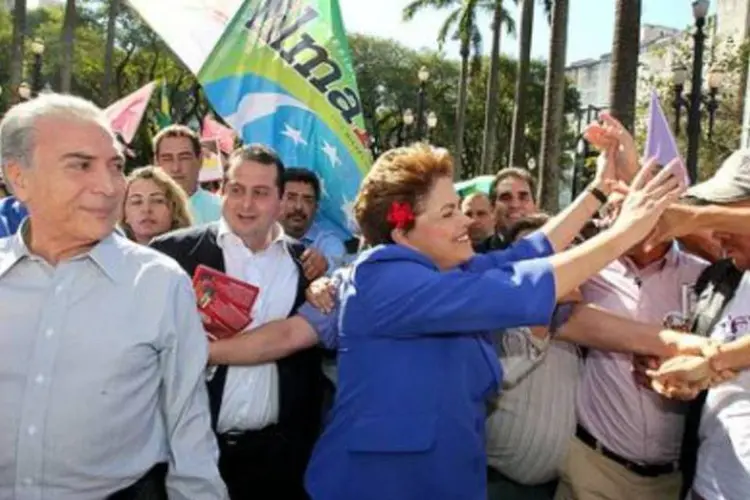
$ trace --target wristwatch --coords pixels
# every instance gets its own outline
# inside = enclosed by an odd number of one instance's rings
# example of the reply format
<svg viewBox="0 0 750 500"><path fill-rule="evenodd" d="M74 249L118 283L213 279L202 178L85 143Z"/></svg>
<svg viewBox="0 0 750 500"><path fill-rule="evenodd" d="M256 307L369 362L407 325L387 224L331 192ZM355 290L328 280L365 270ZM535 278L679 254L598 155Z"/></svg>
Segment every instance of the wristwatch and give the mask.
<svg viewBox="0 0 750 500"><path fill-rule="evenodd" d="M593 195L602 205L606 204L608 200L608 196L602 191L598 188L594 186L588 186L587 191Z"/></svg>

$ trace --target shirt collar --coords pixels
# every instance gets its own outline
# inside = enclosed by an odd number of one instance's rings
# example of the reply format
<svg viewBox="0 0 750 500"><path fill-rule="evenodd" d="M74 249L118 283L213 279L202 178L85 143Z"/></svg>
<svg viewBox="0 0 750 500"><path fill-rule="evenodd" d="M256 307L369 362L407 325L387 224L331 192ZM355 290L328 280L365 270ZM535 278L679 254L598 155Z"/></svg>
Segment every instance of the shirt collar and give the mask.
<svg viewBox="0 0 750 500"><path fill-rule="evenodd" d="M641 275L661 271L668 267L672 268L679 266L682 260L682 252L676 242L673 242L669 247L666 253L661 259L657 260L642 268L638 268L629 257L623 256L620 260L630 272Z"/></svg>
<svg viewBox="0 0 750 500"><path fill-rule="evenodd" d="M313 223L306 233L302 236L301 241L303 242L310 243L314 242L321 232L321 230L316 223Z"/></svg>
<svg viewBox="0 0 750 500"><path fill-rule="evenodd" d="M31 256L21 234L25 223L23 223L21 228L14 234L6 239L0 248L5 247L5 251L0 254L0 279L18 262L22 259Z"/></svg>
<svg viewBox="0 0 750 500"><path fill-rule="evenodd" d="M73 260L88 258L110 279L114 281L119 280L123 253L121 246L122 237L114 230L113 232L94 246L91 250L73 258ZM0 258L0 278L17 263L24 258L35 258L26 244L29 228L29 222L28 218L22 222L18 230L8 241L7 251Z"/></svg>
<svg viewBox="0 0 750 500"><path fill-rule="evenodd" d="M190 201L195 201L201 198L202 198L204 190L199 186L190 197Z"/></svg>
<svg viewBox="0 0 750 500"><path fill-rule="evenodd" d="M245 246L241 239L237 235L233 233L229 225L226 221L224 217L220 217L218 224L217 237L217 243L223 250L226 245L238 245ZM282 244L290 240L284 231L282 226L277 222L272 227L274 235L269 248Z"/></svg>

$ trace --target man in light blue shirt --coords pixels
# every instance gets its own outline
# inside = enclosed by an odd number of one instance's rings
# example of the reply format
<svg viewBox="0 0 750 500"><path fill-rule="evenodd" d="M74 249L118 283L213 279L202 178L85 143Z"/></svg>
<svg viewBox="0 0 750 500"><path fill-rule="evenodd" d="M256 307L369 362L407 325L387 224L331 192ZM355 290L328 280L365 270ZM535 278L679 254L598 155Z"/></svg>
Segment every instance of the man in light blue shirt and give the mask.
<svg viewBox="0 0 750 500"><path fill-rule="evenodd" d="M182 186L189 198L191 214L195 224L199 225L219 220L221 216L221 204L220 197L199 187L199 175L202 164L202 150L200 140L197 134L188 127L181 125L171 125L161 130L153 140L154 163L164 169L176 182Z"/></svg>
<svg viewBox="0 0 750 500"><path fill-rule="evenodd" d="M169 258L114 233L125 193L124 161L104 112L88 101L68 95L47 94L11 108L0 123L0 156L5 177L19 201L27 207L29 214L13 237L0 239L0 498L74 500L113 498L169 498L173 500L225 500L228 496L217 467L218 449L211 427L205 380L207 343L189 277Z"/></svg>
<svg viewBox="0 0 750 500"><path fill-rule="evenodd" d="M314 222L321 194L320 181L315 173L309 170L301 168L286 168L284 176L284 190L280 220L286 234L305 245L310 250L303 258L306 274L311 279L325 273L329 275L344 263L346 252L343 242L334 234L319 227ZM309 267L312 273L307 273Z"/></svg>

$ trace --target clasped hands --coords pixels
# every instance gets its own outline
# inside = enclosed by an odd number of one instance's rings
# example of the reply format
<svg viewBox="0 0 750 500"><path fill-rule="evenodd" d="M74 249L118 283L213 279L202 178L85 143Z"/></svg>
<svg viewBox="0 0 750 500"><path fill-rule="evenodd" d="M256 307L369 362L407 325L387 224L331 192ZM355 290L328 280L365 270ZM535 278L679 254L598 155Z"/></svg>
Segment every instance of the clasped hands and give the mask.
<svg viewBox="0 0 750 500"><path fill-rule="evenodd" d="M717 356L720 352L720 343L694 335L675 332L679 337L674 344L676 353L671 357L662 359L650 356L634 356L633 366L634 376L639 384L654 391L663 396L674 399L687 400L693 399L702 391L722 383L735 377L736 371L717 369L715 361Z"/></svg>

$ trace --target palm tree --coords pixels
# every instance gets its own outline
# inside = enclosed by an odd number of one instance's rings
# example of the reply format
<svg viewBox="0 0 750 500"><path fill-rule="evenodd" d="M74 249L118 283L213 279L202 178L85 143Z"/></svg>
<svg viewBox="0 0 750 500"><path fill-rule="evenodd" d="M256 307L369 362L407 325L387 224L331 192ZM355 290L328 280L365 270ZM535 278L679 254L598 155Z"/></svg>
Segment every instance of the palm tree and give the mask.
<svg viewBox="0 0 750 500"><path fill-rule="evenodd" d="M76 0L66 0L62 34L61 36L62 48L60 86L60 91L64 93L71 93L71 88L73 65L74 50L75 28L77 20L76 7Z"/></svg>
<svg viewBox="0 0 750 500"><path fill-rule="evenodd" d="M105 50L104 70L102 84L102 104L105 106L109 104L110 96L110 92L112 84L114 47L116 22L119 8L119 0L109 0L109 6L106 43Z"/></svg>
<svg viewBox="0 0 750 500"><path fill-rule="evenodd" d="M535 0L518 0L520 7L520 24L518 66L515 85L514 109L512 122L510 156L510 166L526 166L526 161L524 148L525 134L527 87L530 63L533 27L534 8Z"/></svg>
<svg viewBox="0 0 750 500"><path fill-rule="evenodd" d="M10 65L10 89L12 92L11 101L17 100L17 90L22 80L24 52L24 45L26 22L26 13L27 9L26 0L15 0L13 15L13 28L11 52Z"/></svg>
<svg viewBox="0 0 750 500"><path fill-rule="evenodd" d="M637 75L640 41L641 0L617 0L613 44L609 99L611 112L628 130L633 131L635 112L637 81Z"/></svg>
<svg viewBox="0 0 750 500"><path fill-rule="evenodd" d="M483 141L481 168L482 173L490 173L493 169L497 131L499 85L500 43L502 26L504 23L508 34L513 34L515 30L515 25L508 11L504 9L502 0L485 0L479 5L485 10L491 11L493 16L492 27L492 40L488 78Z"/></svg>
<svg viewBox="0 0 750 500"><path fill-rule="evenodd" d="M456 109L455 146L454 152L455 164L454 177L460 179L462 168L462 159L466 109L468 94L468 83L470 72L474 73L478 72L481 53L481 35L476 23L477 5L480 0L414 0L403 9L403 17L406 22L413 19L416 13L427 8L443 9L448 8L453 8L441 27L438 34L438 42L441 49L450 35L451 39L459 41L460 61L460 76ZM474 59L470 60L473 47Z"/></svg>
<svg viewBox="0 0 750 500"><path fill-rule="evenodd" d="M567 32L569 0L545 0L548 8L551 7L551 28L549 52L546 77L543 110L543 123L541 144L539 184L537 199L544 210L554 214L558 210L559 161L561 154L560 142L563 116L565 80L564 72L567 40Z"/></svg>

